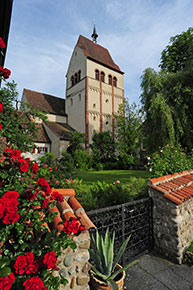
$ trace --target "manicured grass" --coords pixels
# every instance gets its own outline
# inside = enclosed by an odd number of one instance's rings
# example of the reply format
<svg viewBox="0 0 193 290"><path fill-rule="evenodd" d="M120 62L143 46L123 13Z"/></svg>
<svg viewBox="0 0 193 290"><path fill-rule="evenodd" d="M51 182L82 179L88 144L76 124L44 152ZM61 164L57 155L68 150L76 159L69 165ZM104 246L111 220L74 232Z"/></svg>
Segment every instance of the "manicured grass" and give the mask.
<svg viewBox="0 0 193 290"><path fill-rule="evenodd" d="M118 180L122 183L128 183L130 178L132 177L136 177L136 178L140 177L146 179L147 181L150 177L150 175L148 171L142 170L106 170L102 171L98 171L82 172L76 175L77 178L82 180L84 184L90 184L97 181L104 181L108 183L116 182Z"/></svg>

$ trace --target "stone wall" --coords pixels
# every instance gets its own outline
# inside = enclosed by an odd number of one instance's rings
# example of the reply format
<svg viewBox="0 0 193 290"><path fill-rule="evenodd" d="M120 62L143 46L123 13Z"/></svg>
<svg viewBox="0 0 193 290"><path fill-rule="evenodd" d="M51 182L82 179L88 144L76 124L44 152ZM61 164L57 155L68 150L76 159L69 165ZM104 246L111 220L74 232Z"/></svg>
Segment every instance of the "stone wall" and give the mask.
<svg viewBox="0 0 193 290"><path fill-rule="evenodd" d="M149 194L153 200L153 225L155 244L155 249L169 259L173 261L181 264L182 262L184 250L187 248L193 239L193 198L190 199L183 203L179 205L172 202L166 198L161 194L154 189L150 187L149 190Z"/></svg>
<svg viewBox="0 0 193 290"><path fill-rule="evenodd" d="M89 257L89 253L88 249L90 245L90 236L88 231L84 232L86 233L82 233L78 236L75 236L71 239L76 243L77 247L74 251L69 246L67 249L63 250L62 254L57 260L57 266L59 270L54 272L54 276L60 276L61 278L65 278L68 280L68 284L65 286L61 285L60 290L68 290L72 289L79 290L88 290L90 289L88 284L89 280L89 276L88 272L90 268L89 267L89 262L88 264Z"/></svg>

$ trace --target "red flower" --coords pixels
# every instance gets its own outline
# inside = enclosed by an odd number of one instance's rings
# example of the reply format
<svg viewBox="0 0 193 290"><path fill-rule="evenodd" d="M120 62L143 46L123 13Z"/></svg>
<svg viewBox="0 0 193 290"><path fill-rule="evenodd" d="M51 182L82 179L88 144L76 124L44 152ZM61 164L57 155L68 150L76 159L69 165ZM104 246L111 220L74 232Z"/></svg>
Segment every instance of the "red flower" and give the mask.
<svg viewBox="0 0 193 290"><path fill-rule="evenodd" d="M64 200L63 196L59 193L57 192L53 192L52 195L52 199L55 200L60 203L61 202L65 201Z"/></svg>
<svg viewBox="0 0 193 290"><path fill-rule="evenodd" d="M26 270L26 274L33 274L37 272L38 268L38 267L37 263L33 263L28 265L27 264Z"/></svg>
<svg viewBox="0 0 193 290"><path fill-rule="evenodd" d="M47 267L48 269L56 267L56 263L57 259L56 253L53 251L50 252L46 254L45 255L43 261L43 262Z"/></svg>
<svg viewBox="0 0 193 290"><path fill-rule="evenodd" d="M48 204L46 196L45 199L41 202L41 206L42 208L46 208Z"/></svg>
<svg viewBox="0 0 193 290"><path fill-rule="evenodd" d="M20 275L24 274L25 270L26 265L27 267L27 262L26 257L25 255L21 255L19 256L18 256L14 265L15 271L16 273Z"/></svg>
<svg viewBox="0 0 193 290"><path fill-rule="evenodd" d="M19 204L17 200L18 199L7 199L5 202L5 212L12 214L14 214L18 209L17 205Z"/></svg>
<svg viewBox="0 0 193 290"><path fill-rule="evenodd" d="M4 277L1 277L0 280L0 290L9 290L11 287L15 279L15 277L13 273L10 273L10 274Z"/></svg>
<svg viewBox="0 0 193 290"><path fill-rule="evenodd" d="M14 212L12 214L12 212L10 213L6 213L3 219L3 223L6 224L11 224L19 220L20 216L18 213Z"/></svg>
<svg viewBox="0 0 193 290"><path fill-rule="evenodd" d="M0 36L0 48L5 48L5 44L2 38Z"/></svg>
<svg viewBox="0 0 193 290"><path fill-rule="evenodd" d="M6 80L7 79L10 77L11 73L11 71L9 69L5 68L4 68L3 72L3 76Z"/></svg>
<svg viewBox="0 0 193 290"><path fill-rule="evenodd" d="M1 102L0 105L0 113L3 112L3 106Z"/></svg>
<svg viewBox="0 0 193 290"><path fill-rule="evenodd" d="M37 184L43 187L46 187L48 185L47 181L43 178L39 178L37 181Z"/></svg>
<svg viewBox="0 0 193 290"><path fill-rule="evenodd" d="M37 163L33 163L32 168L32 172L36 174L38 172L38 168L39 168Z"/></svg>
<svg viewBox="0 0 193 290"><path fill-rule="evenodd" d="M15 151L14 150L10 148L6 148L3 153L4 153L4 156L13 157L15 153ZM0 104L1 105L1 102ZM0 107L1 109L1 106ZM0 111L1 113L1 110Z"/></svg>
<svg viewBox="0 0 193 290"><path fill-rule="evenodd" d="M20 171L23 172L28 172L29 166L29 164L25 159L22 158L18 159L17 163L18 162L20 165Z"/></svg>
<svg viewBox="0 0 193 290"><path fill-rule="evenodd" d="M2 130L2 124L0 122L0 130Z"/></svg>
<svg viewBox="0 0 193 290"><path fill-rule="evenodd" d="M44 284L43 282L40 278L36 276L26 280L23 284L23 285L25 288L25 290L42 290L46 288L44 288Z"/></svg>
<svg viewBox="0 0 193 290"><path fill-rule="evenodd" d="M0 199L0 218L2 218L4 214L5 205L3 199Z"/></svg>
<svg viewBox="0 0 193 290"><path fill-rule="evenodd" d="M80 225L79 230L80 232L84 232L86 230L84 225Z"/></svg>
<svg viewBox="0 0 193 290"><path fill-rule="evenodd" d="M31 252L27 252L26 255L26 260L27 264L32 264L34 261L34 254Z"/></svg>
<svg viewBox="0 0 193 290"><path fill-rule="evenodd" d="M32 190L26 190L25 192L26 196L26 200L32 201L32 199L33 201L36 196L38 192L37 191L34 193L33 194Z"/></svg>
<svg viewBox="0 0 193 290"><path fill-rule="evenodd" d="M73 234L71 233L77 234L85 230L85 228L82 224L81 226L77 218L70 218L70 220L69 221L65 221L64 224L64 229L63 229L68 235Z"/></svg>
<svg viewBox="0 0 193 290"><path fill-rule="evenodd" d="M7 191L3 196L4 200L5 198L8 199L17 199L19 197L19 193L16 191Z"/></svg>

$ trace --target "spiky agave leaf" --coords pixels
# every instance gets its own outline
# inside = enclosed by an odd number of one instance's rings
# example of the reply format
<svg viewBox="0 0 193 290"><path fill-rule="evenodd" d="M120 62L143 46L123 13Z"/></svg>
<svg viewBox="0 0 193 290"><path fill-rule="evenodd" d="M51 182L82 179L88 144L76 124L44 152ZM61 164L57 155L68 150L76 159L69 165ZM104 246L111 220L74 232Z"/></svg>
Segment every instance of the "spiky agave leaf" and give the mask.
<svg viewBox="0 0 193 290"><path fill-rule="evenodd" d="M106 283L107 277L107 276L102 273L91 264L91 266L90 264L92 271L95 273L93 274L99 277L103 279L101 280L104 280Z"/></svg>
<svg viewBox="0 0 193 290"><path fill-rule="evenodd" d="M112 280L108 280L107 282L109 287L110 287L110 289L114 290L118 290L119 289L117 284Z"/></svg>
<svg viewBox="0 0 193 290"><path fill-rule="evenodd" d="M96 242L93 235L91 235L91 238L93 249L89 249L89 251L91 259L98 269L102 272L103 272L103 269L101 260L99 255L98 250L96 243Z"/></svg>
<svg viewBox="0 0 193 290"><path fill-rule="evenodd" d="M114 280L115 277L120 273L127 270L127 269L139 261L140 260L136 260L130 263L124 267L121 268L112 274L108 279L110 279Z"/></svg>
<svg viewBox="0 0 193 290"><path fill-rule="evenodd" d="M127 245L129 241L131 235L129 236L128 237L123 243L120 249L119 250L117 255L114 260L112 269L114 272L114 269L116 265L116 263L117 265L119 261L122 256Z"/></svg>
<svg viewBox="0 0 193 290"><path fill-rule="evenodd" d="M110 240L108 252L108 261L107 270L108 276L110 276L112 272L113 263L114 255L114 244L115 236L115 232L113 232L113 236L111 241L109 237L109 241Z"/></svg>

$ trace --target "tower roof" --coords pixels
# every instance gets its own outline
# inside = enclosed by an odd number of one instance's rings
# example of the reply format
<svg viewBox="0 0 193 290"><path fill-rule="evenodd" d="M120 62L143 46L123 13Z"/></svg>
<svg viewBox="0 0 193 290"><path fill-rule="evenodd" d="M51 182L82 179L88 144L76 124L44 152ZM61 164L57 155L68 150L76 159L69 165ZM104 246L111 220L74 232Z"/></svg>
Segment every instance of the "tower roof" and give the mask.
<svg viewBox="0 0 193 290"><path fill-rule="evenodd" d="M86 57L95 61L114 70L119 72L123 74L118 65L115 64L110 54L107 49L97 44L81 35L80 34L78 41L76 45L77 46L82 49L83 52Z"/></svg>

